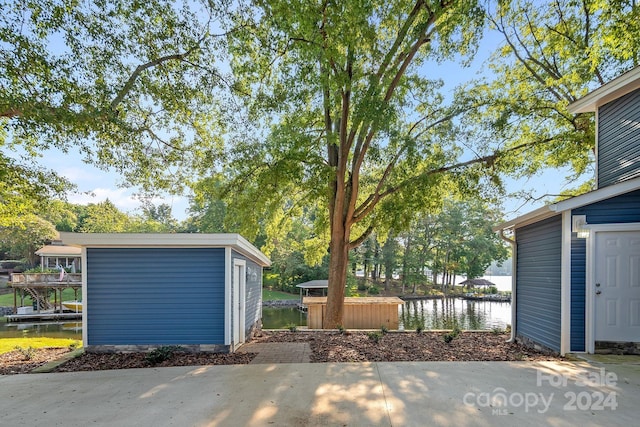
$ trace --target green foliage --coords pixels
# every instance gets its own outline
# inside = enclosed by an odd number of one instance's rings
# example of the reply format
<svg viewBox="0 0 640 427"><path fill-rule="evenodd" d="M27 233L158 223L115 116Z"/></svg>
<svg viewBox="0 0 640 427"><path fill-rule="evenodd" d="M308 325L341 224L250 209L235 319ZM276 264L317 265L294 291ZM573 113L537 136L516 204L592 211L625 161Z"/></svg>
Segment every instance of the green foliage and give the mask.
<svg viewBox="0 0 640 427"><path fill-rule="evenodd" d="M564 167L570 170L569 182L584 174L591 177L594 162L595 124L592 114L571 114L566 107L598 86L602 85L638 64L640 48L640 26L638 22L638 8L634 1L608 1L571 2L516 0L496 3L488 14L491 26L498 32L504 41L494 53L489 63L495 77L490 82L479 85L469 91L467 95L487 101L476 112L475 119L469 121L469 126L478 126L482 131L478 138L500 141L506 147L521 147L499 159L494 165L496 172L518 176L533 176L543 167ZM591 190L593 182L579 191Z"/></svg>
<svg viewBox="0 0 640 427"><path fill-rule="evenodd" d="M33 214L28 214L15 218L10 226L0 227L0 247L7 253L9 257L26 259L31 266L36 265L39 258L35 255L35 251L56 237L57 233L53 225L49 222Z"/></svg>
<svg viewBox="0 0 640 427"><path fill-rule="evenodd" d="M381 328L381 332L383 335L388 333L388 328L386 326L382 325Z"/></svg>
<svg viewBox="0 0 640 427"><path fill-rule="evenodd" d="M368 288L368 294L373 295L378 295L380 292L379 288L376 286L372 286Z"/></svg>
<svg viewBox="0 0 640 427"><path fill-rule="evenodd" d="M423 323L419 323L416 327L415 329L417 334L421 334L424 330L424 328L425 328Z"/></svg>
<svg viewBox="0 0 640 427"><path fill-rule="evenodd" d="M36 349L30 346L26 348L24 348L20 346L15 346L14 349L18 351L22 356L24 361L28 361L32 359L35 354L36 350Z"/></svg>
<svg viewBox="0 0 640 427"><path fill-rule="evenodd" d="M9 139L0 134L0 147L7 143L20 145L32 156L41 148L74 149L82 152L86 159L102 167L112 167L122 172L126 182L154 183L156 187L182 186L185 182L182 168L169 168L196 159L211 163L218 143L209 133L220 116L215 112L222 75L217 69L218 49L223 39L215 34L223 26L218 19L228 11L227 2L175 2L171 0L153 0L142 2L117 1L106 5L102 1L68 2L57 0L1 1L0 31L3 41L0 57L0 116Z"/></svg>
<svg viewBox="0 0 640 427"><path fill-rule="evenodd" d="M451 332L448 333L443 336L443 339L446 344L451 343L454 339L458 337L458 336L461 332L461 330L457 324L455 324Z"/></svg>
<svg viewBox="0 0 640 427"><path fill-rule="evenodd" d="M372 331L367 333L367 335L370 340L377 344L382 339L383 335L381 332L376 331Z"/></svg>
<svg viewBox="0 0 640 427"><path fill-rule="evenodd" d="M179 346L161 346L149 352L145 355L145 360L152 365L156 365L170 359L177 352L182 351L182 348Z"/></svg>
<svg viewBox="0 0 640 427"><path fill-rule="evenodd" d="M338 324L340 325L337 325L336 330L337 328L340 334L344 334L346 330L345 329L343 325L342 324Z"/></svg>
<svg viewBox="0 0 640 427"><path fill-rule="evenodd" d="M290 332L297 332L297 329L298 325L294 323L291 323L287 325L286 328L289 329Z"/></svg>

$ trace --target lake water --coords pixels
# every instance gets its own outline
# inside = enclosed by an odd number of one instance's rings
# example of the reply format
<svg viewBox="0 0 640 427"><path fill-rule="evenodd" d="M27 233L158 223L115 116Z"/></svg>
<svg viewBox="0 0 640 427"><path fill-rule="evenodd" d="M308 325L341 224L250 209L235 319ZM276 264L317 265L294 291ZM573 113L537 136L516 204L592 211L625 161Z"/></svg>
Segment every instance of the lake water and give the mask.
<svg viewBox="0 0 640 427"><path fill-rule="evenodd" d="M414 329L421 324L427 329L451 329L456 323L461 329L474 330L490 330L496 328L502 329L511 324L511 304L507 302L472 301L455 298L445 298L441 299L408 301L399 307L400 329ZM263 307L263 329L283 329L292 324L299 326L306 326L306 314L293 307L277 308Z"/></svg>
<svg viewBox="0 0 640 427"><path fill-rule="evenodd" d="M399 307L400 329L413 329L422 324L425 329L451 329L456 323L461 329L488 330L496 328L502 329L511 324L511 304L507 302L472 301L455 298L446 298L442 299L408 301ZM20 337L27 336L34 337L41 336L82 340L82 322L68 322L60 323L50 322L48 323L0 323L0 338ZM307 326L307 314L294 307L275 308L269 307L263 307L263 329L285 329L290 325Z"/></svg>
<svg viewBox="0 0 640 427"><path fill-rule="evenodd" d="M14 322L12 323L0 323L0 338L40 337L61 338L67 338L82 341L82 321L77 322L53 322L31 323Z"/></svg>

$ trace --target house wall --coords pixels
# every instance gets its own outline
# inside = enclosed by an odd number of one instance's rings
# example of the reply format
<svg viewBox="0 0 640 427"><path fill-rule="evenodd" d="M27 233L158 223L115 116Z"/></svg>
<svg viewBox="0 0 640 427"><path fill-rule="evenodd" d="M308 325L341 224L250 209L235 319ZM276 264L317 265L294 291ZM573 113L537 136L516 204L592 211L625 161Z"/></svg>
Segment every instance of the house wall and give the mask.
<svg viewBox="0 0 640 427"><path fill-rule="evenodd" d="M623 181L640 176L640 127L636 124L640 123L640 88L602 106L598 110L598 189Z"/></svg>
<svg viewBox="0 0 640 427"><path fill-rule="evenodd" d="M585 351L585 330L586 296L586 268L585 264L586 256L586 239L578 238L574 232L571 241L571 304L570 327L570 351L575 352L581 352Z"/></svg>
<svg viewBox="0 0 640 427"><path fill-rule="evenodd" d="M586 240L573 237L572 241L571 290L571 351L585 351L585 321L586 257ZM572 215L586 215L587 224L631 223L640 222L640 191L635 191L572 210Z"/></svg>
<svg viewBox="0 0 640 427"><path fill-rule="evenodd" d="M87 290L86 294L87 338L86 348L90 351L96 347L127 346L133 349L146 346L173 345L193 346L199 349L222 350L224 345L225 285L225 250L221 248L87 248Z"/></svg>
<svg viewBox="0 0 640 427"><path fill-rule="evenodd" d="M524 341L530 341L555 351L560 351L561 327L561 248L562 239L561 215L557 215L551 218L520 228L516 229L517 243L516 300L516 336Z"/></svg>
<svg viewBox="0 0 640 427"><path fill-rule="evenodd" d="M245 310L245 337L249 338L253 329L260 327L262 312L262 269L259 265L235 251L232 251L232 259L241 259L246 261L246 277Z"/></svg>
<svg viewBox="0 0 640 427"><path fill-rule="evenodd" d="M640 222L640 190L632 192L608 199L579 208L573 210L571 215L586 215L587 224L629 223L634 222Z"/></svg>

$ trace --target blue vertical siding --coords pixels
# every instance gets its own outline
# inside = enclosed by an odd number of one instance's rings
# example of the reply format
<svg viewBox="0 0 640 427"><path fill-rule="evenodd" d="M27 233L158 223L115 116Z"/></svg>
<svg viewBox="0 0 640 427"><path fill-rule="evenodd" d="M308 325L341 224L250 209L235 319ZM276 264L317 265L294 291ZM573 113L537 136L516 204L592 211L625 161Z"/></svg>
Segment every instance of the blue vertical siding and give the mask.
<svg viewBox="0 0 640 427"><path fill-rule="evenodd" d="M604 105L599 108L598 115L598 189L617 183L640 176L640 129L637 125L640 121L640 88Z"/></svg>
<svg viewBox="0 0 640 427"><path fill-rule="evenodd" d="M560 351L561 321L561 214L556 216L516 230L517 244L516 301L516 334L525 337L556 351Z"/></svg>
<svg viewBox="0 0 640 427"><path fill-rule="evenodd" d="M570 327L570 351L577 352L581 352L585 351L585 314L586 282L586 239L578 239L574 233L571 242L571 304Z"/></svg>
<svg viewBox="0 0 640 427"><path fill-rule="evenodd" d="M87 321L88 345L155 345L224 344L225 282L224 248L87 248Z"/></svg>
<svg viewBox="0 0 640 427"><path fill-rule="evenodd" d="M256 324L261 318L262 313L261 309L262 303L262 269L259 265L235 251L232 251L232 259L240 259L246 261L246 282L245 305L245 336L248 337L252 326Z"/></svg>

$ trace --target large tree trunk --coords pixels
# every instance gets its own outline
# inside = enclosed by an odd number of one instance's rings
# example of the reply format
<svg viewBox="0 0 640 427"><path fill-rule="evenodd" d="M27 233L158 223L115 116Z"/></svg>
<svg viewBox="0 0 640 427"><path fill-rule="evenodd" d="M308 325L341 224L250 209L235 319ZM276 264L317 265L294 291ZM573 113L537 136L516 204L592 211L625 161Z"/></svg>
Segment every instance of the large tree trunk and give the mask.
<svg viewBox="0 0 640 427"><path fill-rule="evenodd" d="M326 311L323 324L323 329L334 329L342 325L343 317L343 311L347 271L349 263L348 257L349 249L349 232L346 228L335 227L332 231L330 246L329 275L328 277L329 283Z"/></svg>

